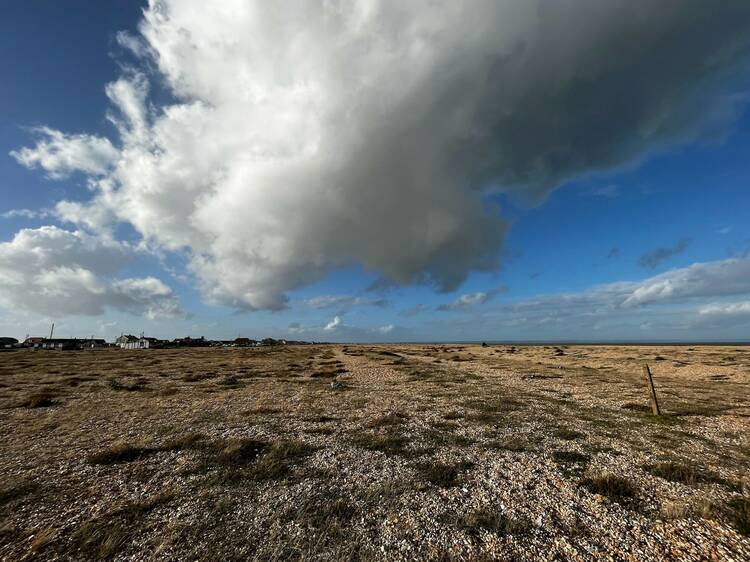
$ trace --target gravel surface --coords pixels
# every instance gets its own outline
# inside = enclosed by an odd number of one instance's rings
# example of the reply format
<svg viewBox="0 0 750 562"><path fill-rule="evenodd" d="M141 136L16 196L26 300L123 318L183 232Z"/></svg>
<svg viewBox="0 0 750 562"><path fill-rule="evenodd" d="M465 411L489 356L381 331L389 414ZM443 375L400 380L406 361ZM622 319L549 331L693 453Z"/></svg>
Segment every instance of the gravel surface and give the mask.
<svg viewBox="0 0 750 562"><path fill-rule="evenodd" d="M750 498L750 349L735 347L323 345L244 349L110 350L94 352L18 352L0 354L0 560L750 560L748 513ZM641 368L650 365L664 415L652 417Z"/></svg>

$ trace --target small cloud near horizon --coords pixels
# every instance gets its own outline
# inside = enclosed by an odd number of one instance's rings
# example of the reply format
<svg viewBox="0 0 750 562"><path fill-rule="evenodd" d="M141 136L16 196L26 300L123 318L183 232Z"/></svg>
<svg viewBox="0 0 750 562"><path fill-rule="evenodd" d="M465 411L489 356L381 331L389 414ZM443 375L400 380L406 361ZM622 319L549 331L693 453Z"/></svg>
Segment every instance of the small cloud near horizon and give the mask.
<svg viewBox="0 0 750 562"><path fill-rule="evenodd" d="M485 304L490 301L499 294L508 290L504 285L485 292L480 291L478 292L463 294L451 303L439 305L436 309L438 311L463 310L467 310L479 305Z"/></svg>
<svg viewBox="0 0 750 562"><path fill-rule="evenodd" d="M324 328L325 331L335 331L338 327L342 325L342 322L340 316L336 315Z"/></svg>

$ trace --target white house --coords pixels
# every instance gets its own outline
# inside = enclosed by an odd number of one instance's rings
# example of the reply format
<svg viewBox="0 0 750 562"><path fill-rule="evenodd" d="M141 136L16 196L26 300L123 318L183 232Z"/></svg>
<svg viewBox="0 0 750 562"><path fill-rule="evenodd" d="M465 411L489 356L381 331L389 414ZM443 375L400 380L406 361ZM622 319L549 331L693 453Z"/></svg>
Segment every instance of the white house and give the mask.
<svg viewBox="0 0 750 562"><path fill-rule="evenodd" d="M118 345L123 349L139 349L160 348L164 346L164 342L156 338L148 337L140 337L133 340L128 340L121 343Z"/></svg>

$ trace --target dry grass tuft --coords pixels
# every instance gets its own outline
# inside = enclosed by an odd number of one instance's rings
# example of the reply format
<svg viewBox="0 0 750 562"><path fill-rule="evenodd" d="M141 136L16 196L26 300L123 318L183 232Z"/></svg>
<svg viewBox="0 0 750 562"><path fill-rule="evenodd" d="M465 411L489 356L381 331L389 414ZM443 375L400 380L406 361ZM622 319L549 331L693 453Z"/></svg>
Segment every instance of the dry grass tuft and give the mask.
<svg viewBox="0 0 750 562"><path fill-rule="evenodd" d="M240 439L224 442L220 442L213 445L214 453L204 463L203 467L207 470L218 468L218 473L214 473L210 480L213 484L229 484L245 480L261 480L280 479L288 475L295 463L300 461L314 452L315 448L299 441L292 441L282 440L274 442L268 442L251 439Z"/></svg>
<svg viewBox="0 0 750 562"><path fill-rule="evenodd" d="M245 410L241 412L244 415L261 415L276 414L283 411L276 407L266 406L257 406L257 407Z"/></svg>
<svg viewBox="0 0 750 562"><path fill-rule="evenodd" d="M390 455L397 454L404 454L409 441L403 436L397 433L391 431L384 433L365 433L354 438L354 443L359 446L367 450L382 452Z"/></svg>
<svg viewBox="0 0 750 562"><path fill-rule="evenodd" d="M253 468L252 475L255 479L262 480L282 478L288 474L294 464L300 461L314 452L315 448L299 441L279 441L272 444L268 450L257 462Z"/></svg>
<svg viewBox="0 0 750 562"><path fill-rule="evenodd" d="M137 525L142 523L142 519L151 511L168 503L174 496L170 493L163 493L142 501L130 502L107 514L87 520L78 527L72 535L72 543L76 552L76 557L81 558L80 553L89 558L107 559L113 557L129 543L131 535L137 531Z"/></svg>
<svg viewBox="0 0 750 562"><path fill-rule="evenodd" d="M205 438L202 434L195 432L189 432L170 439L161 447L162 450L169 451L189 449L198 446Z"/></svg>
<svg viewBox="0 0 750 562"><path fill-rule="evenodd" d="M378 417L370 421L366 425L367 428L376 428L390 426L396 426L405 423L409 416L399 412L392 412Z"/></svg>
<svg viewBox="0 0 750 562"><path fill-rule="evenodd" d="M380 503L384 500L395 498L413 489L412 483L402 480L396 480L390 479L378 484L373 485L366 489L362 495L363 499L367 501Z"/></svg>
<svg viewBox="0 0 750 562"><path fill-rule="evenodd" d="M188 382L192 383L195 382L199 382L219 377L218 373L209 372L204 373L187 373L180 379L184 382Z"/></svg>
<svg viewBox="0 0 750 562"><path fill-rule="evenodd" d="M255 461L268 446L267 442L250 439L240 439L236 440L232 440L222 444L215 456L215 460L218 464L232 466L249 464Z"/></svg>
<svg viewBox="0 0 750 562"><path fill-rule="evenodd" d="M750 536L750 498L744 497L736 497L727 504L730 510L730 518L737 531L743 534Z"/></svg>
<svg viewBox="0 0 750 562"><path fill-rule="evenodd" d="M311 527L319 529L329 529L334 525L341 525L347 523L354 515L356 511L355 507L346 499L341 497L331 498L323 498L313 497L311 501L304 503L288 512L287 517L295 521L303 527Z"/></svg>
<svg viewBox="0 0 750 562"><path fill-rule="evenodd" d="M621 408L628 410L643 413L650 413L651 409L648 405L639 403L628 402L622 405Z"/></svg>
<svg viewBox="0 0 750 562"><path fill-rule="evenodd" d="M473 399L469 400L464 403L465 407L484 413L492 413L496 414L514 411L520 409L523 405L521 402L513 398L503 398L501 399L484 400L478 399Z"/></svg>
<svg viewBox="0 0 750 562"><path fill-rule="evenodd" d="M31 409L54 406L56 403L55 397L50 391L39 391L31 394L26 397L19 403L19 407L23 407Z"/></svg>
<svg viewBox="0 0 750 562"><path fill-rule="evenodd" d="M146 389L146 381L140 378L131 383L123 383L115 378L111 378L113 379L109 379L108 384L111 389L117 391L128 391L132 392L141 391Z"/></svg>
<svg viewBox="0 0 750 562"><path fill-rule="evenodd" d="M563 464L572 463L586 463L590 460L590 456L585 454L574 451L554 451L552 454L554 460L559 463Z"/></svg>
<svg viewBox="0 0 750 562"><path fill-rule="evenodd" d="M703 498L692 501L676 500L665 501L661 506L659 512L661 518L668 520L673 520L684 519L692 517L699 517L705 519L716 519L720 517L725 510L720 506L714 502L706 498Z"/></svg>
<svg viewBox="0 0 750 562"><path fill-rule="evenodd" d="M472 462L462 461L454 464L439 463L420 464L418 468L423 477L430 483L438 487L447 488L457 485L460 475L474 466Z"/></svg>
<svg viewBox="0 0 750 562"><path fill-rule="evenodd" d="M643 469L655 476L669 481L682 483L690 485L696 484L699 478L698 472L695 467L675 462L670 461L661 463L654 465L645 465Z"/></svg>
<svg viewBox="0 0 750 562"><path fill-rule="evenodd" d="M521 536L526 535L531 531L532 527L531 523L526 518L516 518L505 515L502 511L489 509L478 509L468 512L460 521L458 526L470 534L477 534L480 530L484 530L503 535Z"/></svg>
<svg viewBox="0 0 750 562"><path fill-rule="evenodd" d="M106 449L88 456L87 461L91 464L105 465L135 461L156 451L152 448L134 445L128 443L123 441L119 441Z"/></svg>
<svg viewBox="0 0 750 562"><path fill-rule="evenodd" d="M238 388L242 386L242 382L238 378L236 375L227 375L221 379L218 383L219 385L227 388L232 389Z"/></svg>
<svg viewBox="0 0 750 562"><path fill-rule="evenodd" d="M710 472L690 464L680 463L673 461L667 461L651 465L644 465L642 468L654 476L673 482L677 482L692 486L702 483L716 483L728 485L726 481L718 476Z"/></svg>
<svg viewBox="0 0 750 562"><path fill-rule="evenodd" d="M33 554L39 553L56 540L59 534L59 530L52 528L45 528L35 533L29 547L29 552Z"/></svg>
<svg viewBox="0 0 750 562"><path fill-rule="evenodd" d="M637 490L634 484L626 478L610 474L596 476L585 478L581 480L580 485L585 488L590 492L604 496L616 502L623 502L632 499L636 497Z"/></svg>
<svg viewBox="0 0 750 562"><path fill-rule="evenodd" d="M573 440L585 437L585 434L581 432L567 428L559 428L553 432L553 435L558 438L564 440Z"/></svg>
<svg viewBox="0 0 750 562"><path fill-rule="evenodd" d="M493 440L487 443L487 448L505 450L513 452L523 452L529 450L529 443L525 440L519 437L509 437L497 440Z"/></svg>
<svg viewBox="0 0 750 562"><path fill-rule="evenodd" d="M13 502L18 499L25 497L35 492L39 489L39 485L36 482L23 480L19 481L15 480L0 483L0 507Z"/></svg>

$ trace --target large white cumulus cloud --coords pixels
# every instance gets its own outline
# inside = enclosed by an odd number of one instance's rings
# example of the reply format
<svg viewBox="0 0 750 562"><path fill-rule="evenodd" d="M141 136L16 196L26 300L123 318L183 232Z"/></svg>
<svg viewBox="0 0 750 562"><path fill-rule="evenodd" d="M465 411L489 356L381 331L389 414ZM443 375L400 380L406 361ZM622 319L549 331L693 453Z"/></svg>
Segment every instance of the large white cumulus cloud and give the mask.
<svg viewBox="0 0 750 562"><path fill-rule="evenodd" d="M395 283L426 282L446 290L457 288L469 271L494 269L507 225L481 199L490 190L515 192L535 202L561 183L580 174L627 164L657 145L690 139L723 125L737 98L714 96L716 85L747 61L750 6L745 0L729 0L709 6L704 0L612 1L481 0L276 2L237 0L208 3L197 0L151 0L140 27L140 36L120 38L149 61L106 88L120 136L117 155L90 161L68 158L64 165L48 166L49 138L103 148L108 141L91 137L66 137L51 133L36 146L17 152L20 163L45 167L50 174L67 173L72 166L91 175L96 194L86 209L63 201L57 211L89 228L107 230L116 220L131 223L150 245L187 253L207 301L250 309L283 307L287 291L315 281L335 267L357 263ZM149 101L149 79L169 89L175 100L160 107Z"/></svg>
<svg viewBox="0 0 750 562"><path fill-rule="evenodd" d="M79 231L70 231L50 226L34 229L26 229L19 231L11 241L0 243L0 304L10 310L20 309L58 318L70 314L101 315L107 307L152 318L178 317L184 314L170 288L154 277L117 279L112 277L133 258L134 251L131 247L105 238L95 237Z"/></svg>

